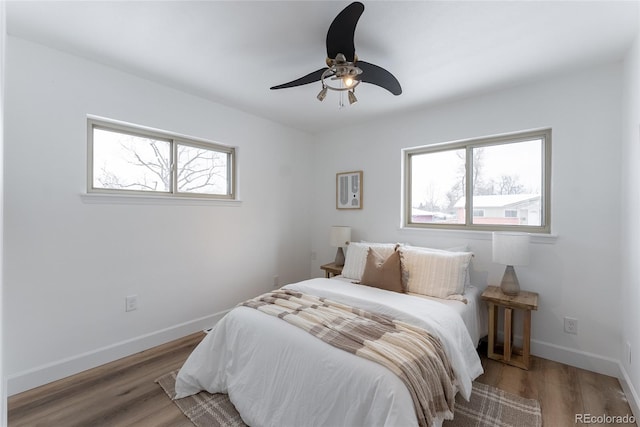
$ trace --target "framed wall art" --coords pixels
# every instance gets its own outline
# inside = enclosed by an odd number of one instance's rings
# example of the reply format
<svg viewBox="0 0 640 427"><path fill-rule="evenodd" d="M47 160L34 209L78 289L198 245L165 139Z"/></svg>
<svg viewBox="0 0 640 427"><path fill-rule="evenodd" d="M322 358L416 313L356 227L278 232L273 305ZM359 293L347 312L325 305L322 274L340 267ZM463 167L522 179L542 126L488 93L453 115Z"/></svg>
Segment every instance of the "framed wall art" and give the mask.
<svg viewBox="0 0 640 427"><path fill-rule="evenodd" d="M336 209L362 209L363 191L363 171L354 171L350 172L336 173Z"/></svg>

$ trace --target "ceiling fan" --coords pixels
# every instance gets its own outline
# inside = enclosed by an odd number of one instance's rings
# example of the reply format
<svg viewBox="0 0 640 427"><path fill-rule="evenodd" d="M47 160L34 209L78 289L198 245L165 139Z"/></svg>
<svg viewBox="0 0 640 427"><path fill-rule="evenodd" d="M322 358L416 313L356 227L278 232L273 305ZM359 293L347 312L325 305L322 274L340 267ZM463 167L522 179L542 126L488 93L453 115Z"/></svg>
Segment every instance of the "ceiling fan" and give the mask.
<svg viewBox="0 0 640 427"><path fill-rule="evenodd" d="M354 35L357 23L364 10L364 5L360 2L353 2L340 12L330 25L326 39L327 56L326 61L327 67L322 68L290 82L271 87L272 90L295 87L319 81L322 83L322 89L317 96L318 100L323 101L329 89L342 92L347 91L350 105L358 101L354 93L355 87L361 82L374 84L387 90L396 96L401 94L402 90L399 82L390 72L381 67L374 64L359 60L355 52Z"/></svg>

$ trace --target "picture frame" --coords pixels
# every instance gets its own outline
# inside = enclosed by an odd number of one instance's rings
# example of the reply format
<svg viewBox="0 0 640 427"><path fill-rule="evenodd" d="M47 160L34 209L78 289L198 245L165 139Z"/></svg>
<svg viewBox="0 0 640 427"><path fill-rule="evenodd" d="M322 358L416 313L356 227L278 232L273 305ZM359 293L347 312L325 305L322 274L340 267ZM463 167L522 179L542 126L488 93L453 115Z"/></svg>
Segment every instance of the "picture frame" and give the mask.
<svg viewBox="0 0 640 427"><path fill-rule="evenodd" d="M336 209L362 209L363 205L363 171L352 171L348 172L336 173Z"/></svg>

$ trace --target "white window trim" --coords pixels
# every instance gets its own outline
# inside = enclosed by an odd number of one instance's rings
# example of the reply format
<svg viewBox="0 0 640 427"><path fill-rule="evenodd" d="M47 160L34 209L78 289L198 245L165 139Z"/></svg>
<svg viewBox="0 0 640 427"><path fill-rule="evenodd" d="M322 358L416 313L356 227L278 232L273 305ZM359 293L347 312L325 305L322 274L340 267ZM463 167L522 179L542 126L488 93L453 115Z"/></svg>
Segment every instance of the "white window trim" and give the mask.
<svg viewBox="0 0 640 427"><path fill-rule="evenodd" d="M90 115L87 118L87 170L86 193L80 195L84 203L110 203L133 204L145 204L171 200L179 201L179 204L207 204L240 205L238 186L238 147L229 146L202 139L114 120ZM93 131L94 127L117 131L136 135L140 135L170 141L174 157L176 144L200 147L230 153L231 157L229 177L231 181L230 195L216 195L181 192L160 192L93 188Z"/></svg>
<svg viewBox="0 0 640 427"><path fill-rule="evenodd" d="M79 195L83 203L88 204L111 204L134 205L180 205L195 206L199 205L216 206L240 206L243 200L235 199L220 199L210 198L181 196L148 194L112 194L100 192L93 192L91 193L82 193Z"/></svg>
<svg viewBox="0 0 640 427"><path fill-rule="evenodd" d="M402 150L402 181L401 228L417 230L423 229L436 230L479 231L516 231L537 234L551 234L551 128L545 128L513 133L441 143L423 146L407 148ZM468 191L466 195L465 224L452 224L412 223L410 219L412 209L411 204L411 180L410 159L413 154L432 153L457 149L467 149L467 155L466 170L471 169L471 149L484 146L514 143L527 141L538 138L543 139L542 160L543 187L541 196L542 210L541 226L519 225L472 224L472 209L468 209L472 196L472 191ZM466 173L466 189L472 189L472 174Z"/></svg>
<svg viewBox="0 0 640 427"><path fill-rule="evenodd" d="M420 238L427 234L433 238L449 238L453 236L457 238L471 240L488 241L492 241L492 231L486 231L463 229L448 229L442 228L438 229L432 228L424 228L400 226L396 231L407 240L414 238ZM531 233L530 238L530 242L536 244L555 244L559 236L558 234Z"/></svg>

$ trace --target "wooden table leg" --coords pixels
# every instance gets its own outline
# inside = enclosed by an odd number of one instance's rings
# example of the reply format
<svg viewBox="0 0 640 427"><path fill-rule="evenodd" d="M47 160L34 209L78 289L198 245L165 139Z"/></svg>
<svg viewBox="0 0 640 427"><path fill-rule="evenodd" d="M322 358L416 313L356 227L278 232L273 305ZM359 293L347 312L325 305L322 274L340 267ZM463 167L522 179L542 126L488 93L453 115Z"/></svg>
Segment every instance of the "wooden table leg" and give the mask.
<svg viewBox="0 0 640 427"><path fill-rule="evenodd" d="M495 348L497 341L497 335L498 313L498 306L492 303L489 303L489 323L488 346L488 358L496 358Z"/></svg>
<svg viewBox="0 0 640 427"><path fill-rule="evenodd" d="M531 310L524 310L523 327L523 352L522 356L525 369L529 369L530 344L531 324Z"/></svg>
<svg viewBox="0 0 640 427"><path fill-rule="evenodd" d="M508 363L511 359L512 347L512 324L513 318L512 314L513 310L510 308L505 308L504 323L504 360Z"/></svg>

